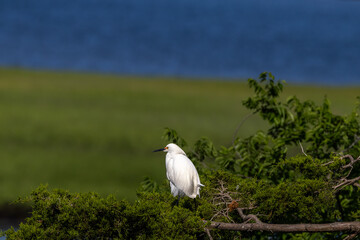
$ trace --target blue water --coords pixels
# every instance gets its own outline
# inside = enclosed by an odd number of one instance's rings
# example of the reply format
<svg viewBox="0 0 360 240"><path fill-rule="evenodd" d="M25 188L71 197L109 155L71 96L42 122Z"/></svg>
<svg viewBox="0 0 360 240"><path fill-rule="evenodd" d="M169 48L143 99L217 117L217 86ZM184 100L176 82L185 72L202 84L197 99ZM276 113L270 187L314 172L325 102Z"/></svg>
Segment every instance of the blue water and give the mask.
<svg viewBox="0 0 360 240"><path fill-rule="evenodd" d="M167 0L32 0L0 0L0 66L58 70L85 71L126 74L229 78L257 77L260 72L271 71L278 78L285 79L289 82L340 85L360 85L360 1L332 0L184 0L177 1Z"/></svg>

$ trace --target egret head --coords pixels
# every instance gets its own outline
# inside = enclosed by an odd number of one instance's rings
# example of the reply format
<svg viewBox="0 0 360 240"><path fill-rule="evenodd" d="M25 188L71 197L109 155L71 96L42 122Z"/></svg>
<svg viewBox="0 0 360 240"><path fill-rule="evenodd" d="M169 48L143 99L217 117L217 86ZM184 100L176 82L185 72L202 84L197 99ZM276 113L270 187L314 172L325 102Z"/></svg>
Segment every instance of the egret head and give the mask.
<svg viewBox="0 0 360 240"><path fill-rule="evenodd" d="M166 147L165 147L161 149L154 150L153 152L156 152L160 151L172 153L177 154L181 154L186 155L186 153L177 145L173 143L168 144Z"/></svg>

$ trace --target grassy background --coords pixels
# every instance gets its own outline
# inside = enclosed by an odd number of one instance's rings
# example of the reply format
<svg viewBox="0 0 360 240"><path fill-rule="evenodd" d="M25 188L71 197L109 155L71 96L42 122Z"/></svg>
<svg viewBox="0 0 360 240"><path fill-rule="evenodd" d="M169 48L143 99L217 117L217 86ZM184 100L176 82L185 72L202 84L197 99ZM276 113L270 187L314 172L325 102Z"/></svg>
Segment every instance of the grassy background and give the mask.
<svg viewBox="0 0 360 240"><path fill-rule="evenodd" d="M52 188L58 187L80 192L95 191L104 195L113 194L120 198L134 199L136 190L144 176L149 176L158 181L165 179L164 154L151 152L167 144L161 137L165 127L175 128L191 145L199 137L206 136L213 140L216 145L230 145L234 131L239 123L249 112L241 105L241 101L253 94L244 81L240 82L207 81L201 80L143 77L135 77L57 72L33 71L14 69L0 69L0 162L0 202L10 201L30 193L32 189L42 183L48 183ZM320 102L325 94L331 99L333 112L340 114L349 113L355 106L356 97L360 92L360 88L313 87L286 85L283 96L296 95L302 99L310 99ZM259 118L251 117L240 130L239 135L246 136L265 126Z"/></svg>

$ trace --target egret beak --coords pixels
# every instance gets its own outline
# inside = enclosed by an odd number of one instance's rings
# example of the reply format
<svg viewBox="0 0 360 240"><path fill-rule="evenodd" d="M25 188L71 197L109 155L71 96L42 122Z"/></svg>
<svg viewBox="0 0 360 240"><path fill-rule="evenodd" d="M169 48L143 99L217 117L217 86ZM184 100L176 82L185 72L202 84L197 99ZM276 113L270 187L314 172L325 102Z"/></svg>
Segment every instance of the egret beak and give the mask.
<svg viewBox="0 0 360 240"><path fill-rule="evenodd" d="M163 151L166 149L164 148L162 148L160 149L155 150L152 152L156 152Z"/></svg>

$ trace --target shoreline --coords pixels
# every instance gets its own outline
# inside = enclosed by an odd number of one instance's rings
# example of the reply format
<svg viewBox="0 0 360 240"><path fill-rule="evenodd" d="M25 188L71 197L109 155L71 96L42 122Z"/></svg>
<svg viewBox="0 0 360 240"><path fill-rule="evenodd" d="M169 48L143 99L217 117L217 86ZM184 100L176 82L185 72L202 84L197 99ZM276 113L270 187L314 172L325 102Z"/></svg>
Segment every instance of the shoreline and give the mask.
<svg viewBox="0 0 360 240"><path fill-rule="evenodd" d="M113 78L124 78L136 80L161 80L166 81L207 82L235 83L247 83L248 78L253 78L255 79L259 76L260 72L254 76L247 76L235 78L235 77L204 76L198 75L200 76L175 75L167 74L139 74L123 73L107 71L76 70L62 69L36 68L19 67L7 66L0 66L0 73L3 71L26 72L56 74L75 75L94 76L101 77L101 76ZM275 80L285 81L287 85L295 87L308 87L323 88L321 87L330 88L360 88L360 77L356 84L353 80L351 83L320 83L317 81L313 81L313 83L301 82L301 80L295 80L293 81L285 79L278 75L275 75L276 79Z"/></svg>

